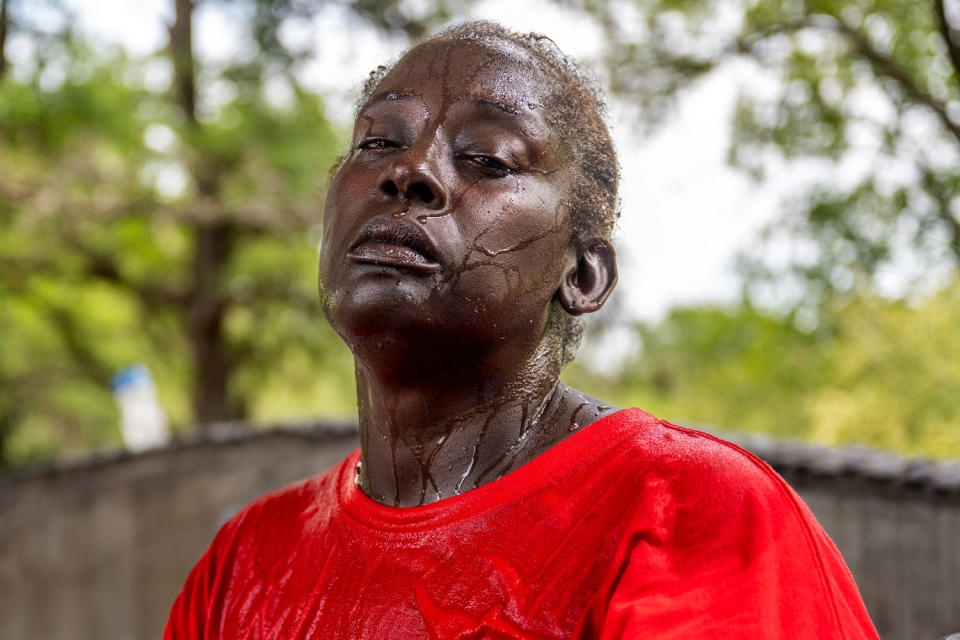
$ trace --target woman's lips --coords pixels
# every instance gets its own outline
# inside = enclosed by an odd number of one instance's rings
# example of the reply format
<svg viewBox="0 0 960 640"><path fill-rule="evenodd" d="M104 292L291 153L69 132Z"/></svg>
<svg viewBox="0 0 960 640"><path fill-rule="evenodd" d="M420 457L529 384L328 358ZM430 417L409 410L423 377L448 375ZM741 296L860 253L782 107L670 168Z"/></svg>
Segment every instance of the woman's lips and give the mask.
<svg viewBox="0 0 960 640"><path fill-rule="evenodd" d="M411 247L382 241L371 240L363 243L351 249L347 255L350 259L356 262L401 268L422 271L434 271L439 268L439 264L430 260L425 256Z"/></svg>
<svg viewBox="0 0 960 640"><path fill-rule="evenodd" d="M427 273L439 270L441 265L435 260L436 251L430 238L422 228L405 220L377 218L371 220L361 229L347 254L347 258L357 263L384 266Z"/></svg>

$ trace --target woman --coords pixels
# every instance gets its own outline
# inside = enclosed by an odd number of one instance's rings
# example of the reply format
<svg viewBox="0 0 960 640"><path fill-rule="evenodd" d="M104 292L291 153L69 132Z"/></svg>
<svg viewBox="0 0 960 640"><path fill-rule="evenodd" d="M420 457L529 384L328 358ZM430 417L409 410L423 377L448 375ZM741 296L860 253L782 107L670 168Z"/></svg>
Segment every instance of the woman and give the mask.
<svg viewBox="0 0 960 640"><path fill-rule="evenodd" d="M165 638L848 638L876 638L844 562L808 511L779 477L752 455L704 434L670 425L636 409L620 411L565 386L557 380L579 337L578 316L599 309L617 281L615 256L609 240L616 209L617 167L598 96L576 66L543 37L514 35L491 23L470 23L428 39L368 80L357 116L352 145L332 179L326 203L318 285L325 315L355 354L362 447L332 470L260 499L226 524L192 573L171 614Z"/></svg>

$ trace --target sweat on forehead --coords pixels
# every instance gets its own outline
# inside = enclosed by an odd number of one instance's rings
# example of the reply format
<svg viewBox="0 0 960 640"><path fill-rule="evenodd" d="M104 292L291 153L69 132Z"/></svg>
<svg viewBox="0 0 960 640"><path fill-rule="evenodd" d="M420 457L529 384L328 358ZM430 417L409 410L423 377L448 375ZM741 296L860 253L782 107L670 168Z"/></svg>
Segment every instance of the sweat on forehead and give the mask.
<svg viewBox="0 0 960 640"><path fill-rule="evenodd" d="M361 107L365 108L378 101L412 97L406 91L398 90L399 86L413 87L413 94L420 96L435 91L451 101L469 97L517 116L529 108L539 108L543 106L554 85L537 60L527 52L512 43L480 42L457 40L432 40L412 48L393 64L370 91Z"/></svg>
<svg viewBox="0 0 960 640"><path fill-rule="evenodd" d="M365 83L357 106L357 113L375 95L386 77L406 57L419 49L451 43L473 44L498 51L527 68L534 68L538 86L549 89L548 95L539 95L549 103L544 105L543 116L553 130L566 133L561 140L574 171L573 191L568 208L575 238L584 246L596 239L609 239L619 213L617 200L619 169L617 159L604 117L605 107L602 95L593 77L571 58L562 53L549 37L533 33L523 34L512 32L493 22L479 21L456 25L424 40L395 62L372 71Z"/></svg>
<svg viewBox="0 0 960 640"><path fill-rule="evenodd" d="M523 34L512 32L493 22L479 21L457 25L424 40L413 49L450 43L470 43L500 51L529 69L533 68L538 87L549 89L549 93L538 95L546 102L539 111L546 125L556 132L560 132L561 151L572 169L570 194L566 204L573 240L583 252L600 242L608 245L618 214L618 188L619 168L616 155L604 117L605 107L602 95L594 79L576 61L562 53L553 41L545 36L533 33ZM356 116L380 90L383 82L394 67L406 58L409 53L392 63L374 70L364 84L357 106ZM573 358L582 330L581 319L564 313L562 334L564 362Z"/></svg>

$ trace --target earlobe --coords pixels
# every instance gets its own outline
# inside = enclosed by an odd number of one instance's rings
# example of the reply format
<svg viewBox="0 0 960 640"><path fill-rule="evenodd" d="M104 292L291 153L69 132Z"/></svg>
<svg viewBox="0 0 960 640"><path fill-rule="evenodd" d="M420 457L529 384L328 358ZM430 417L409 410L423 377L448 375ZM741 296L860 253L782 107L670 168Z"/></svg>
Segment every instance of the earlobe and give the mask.
<svg viewBox="0 0 960 640"><path fill-rule="evenodd" d="M557 294L560 303L569 314L577 316L595 311L601 307L615 286L618 277L615 252L608 240L598 239L590 243L576 258L576 262L566 273Z"/></svg>

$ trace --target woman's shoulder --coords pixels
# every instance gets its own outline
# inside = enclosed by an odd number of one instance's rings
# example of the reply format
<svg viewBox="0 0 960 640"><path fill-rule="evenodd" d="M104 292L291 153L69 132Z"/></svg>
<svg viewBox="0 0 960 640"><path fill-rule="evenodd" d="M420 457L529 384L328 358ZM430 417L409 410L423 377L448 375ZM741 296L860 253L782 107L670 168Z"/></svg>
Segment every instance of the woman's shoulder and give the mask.
<svg viewBox="0 0 960 640"><path fill-rule="evenodd" d="M851 577L838 551L799 497L769 465L741 447L704 432L679 426L634 409L622 412L614 426L623 437L621 471L629 480L630 506L624 509L623 529L615 563L597 605L602 613L590 618L605 628L650 630L660 623L674 630L682 616L684 628L700 628L706 636L718 631L722 637L839 637L876 638Z"/></svg>
<svg viewBox="0 0 960 640"><path fill-rule="evenodd" d="M726 549L743 546L760 548L774 540L781 549L786 540L797 554L803 548L813 553L826 539L815 518L800 498L781 476L760 458L737 445L705 432L676 425L641 412L632 416L628 413L622 426L627 431L630 453L625 471L636 491L635 516L645 522L647 513L655 505L666 537L679 547Z"/></svg>
<svg viewBox="0 0 960 640"><path fill-rule="evenodd" d="M621 411L611 416L617 423L615 427L621 436L622 445L629 453L624 459L628 473L638 478L655 476L666 482L673 493L694 494L708 500L721 495L727 500L748 494L773 497L793 501L794 495L786 483L766 462L745 449L706 432L678 425L656 417L642 410L634 408Z"/></svg>

